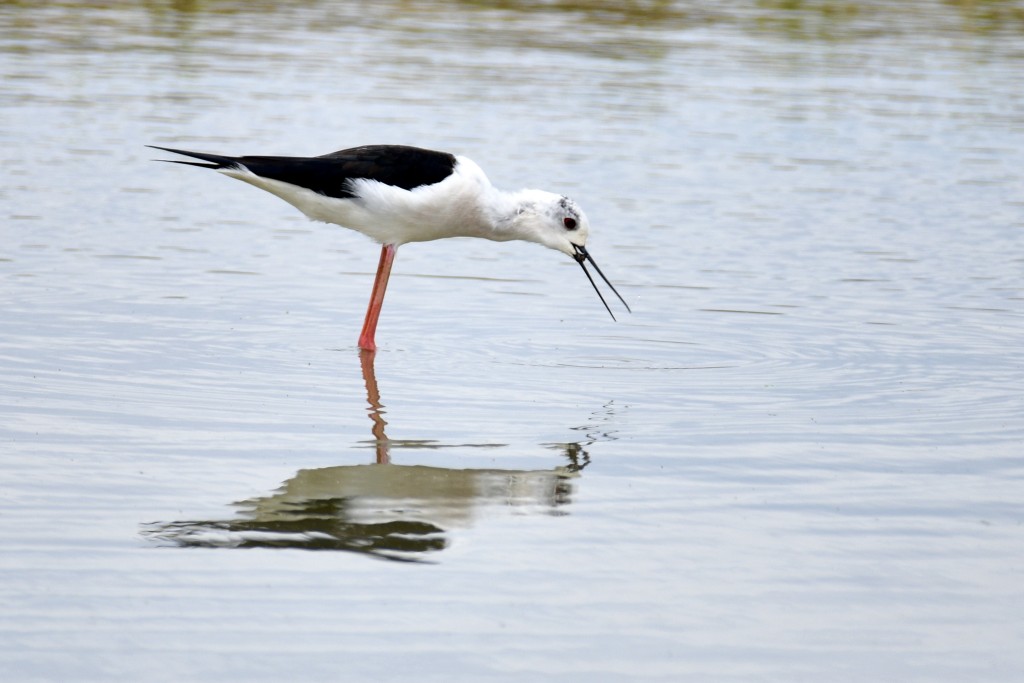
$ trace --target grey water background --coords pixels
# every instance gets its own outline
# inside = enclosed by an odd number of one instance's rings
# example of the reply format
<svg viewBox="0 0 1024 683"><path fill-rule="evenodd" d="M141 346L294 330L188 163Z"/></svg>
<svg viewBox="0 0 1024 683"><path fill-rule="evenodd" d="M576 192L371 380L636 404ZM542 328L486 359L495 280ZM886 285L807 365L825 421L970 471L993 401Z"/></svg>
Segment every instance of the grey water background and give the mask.
<svg viewBox="0 0 1024 683"><path fill-rule="evenodd" d="M0 678L6 681L483 681L1018 681L1024 668L1024 357L1024 4L1017 2L218 2L0 3ZM207 171L156 163L147 143L231 154L318 154L365 143L407 143L468 154L503 188L538 187L573 195L592 219L591 251L634 309L613 323L571 260L533 245L453 239L400 249L371 363L355 347L379 249L360 235L307 220L277 198Z"/></svg>

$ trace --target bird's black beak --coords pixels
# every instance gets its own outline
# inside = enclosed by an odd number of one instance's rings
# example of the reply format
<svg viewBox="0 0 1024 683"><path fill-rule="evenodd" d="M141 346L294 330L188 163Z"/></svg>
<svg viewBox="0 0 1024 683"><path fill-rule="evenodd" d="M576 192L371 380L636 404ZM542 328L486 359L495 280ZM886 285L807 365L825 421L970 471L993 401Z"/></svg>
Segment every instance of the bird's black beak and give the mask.
<svg viewBox="0 0 1024 683"><path fill-rule="evenodd" d="M573 257L581 266L588 279L611 316L614 321L615 317L585 265L588 260L602 279L616 295L630 313L631 310L623 298L605 276L587 250L582 246L573 244L576 253Z"/></svg>

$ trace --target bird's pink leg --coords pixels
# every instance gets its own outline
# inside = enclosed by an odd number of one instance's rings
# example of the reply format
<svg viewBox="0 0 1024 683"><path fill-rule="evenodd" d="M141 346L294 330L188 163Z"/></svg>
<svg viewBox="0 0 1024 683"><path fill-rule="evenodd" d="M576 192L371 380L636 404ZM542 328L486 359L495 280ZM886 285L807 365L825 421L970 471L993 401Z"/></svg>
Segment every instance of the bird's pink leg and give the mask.
<svg viewBox="0 0 1024 683"><path fill-rule="evenodd" d="M358 342L360 348L367 351L375 351L377 347L374 340L375 332L392 266L397 250L397 245L387 244L382 247L381 255L364 324Z"/></svg>

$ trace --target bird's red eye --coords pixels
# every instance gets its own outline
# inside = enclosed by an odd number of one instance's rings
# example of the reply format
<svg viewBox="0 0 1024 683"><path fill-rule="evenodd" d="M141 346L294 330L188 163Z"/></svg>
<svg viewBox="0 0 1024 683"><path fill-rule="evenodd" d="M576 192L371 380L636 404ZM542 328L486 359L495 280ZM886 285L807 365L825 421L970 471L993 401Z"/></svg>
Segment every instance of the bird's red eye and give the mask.
<svg viewBox="0 0 1024 683"><path fill-rule="evenodd" d="M577 226L577 222L574 218L570 217L564 217L563 222L564 226L569 230L574 230Z"/></svg>

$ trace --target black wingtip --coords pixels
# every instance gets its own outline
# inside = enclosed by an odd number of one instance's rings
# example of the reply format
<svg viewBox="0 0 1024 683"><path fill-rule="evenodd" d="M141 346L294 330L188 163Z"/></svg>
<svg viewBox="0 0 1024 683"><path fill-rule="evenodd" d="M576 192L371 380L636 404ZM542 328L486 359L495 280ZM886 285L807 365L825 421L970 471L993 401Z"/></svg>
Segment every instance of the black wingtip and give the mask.
<svg viewBox="0 0 1024 683"><path fill-rule="evenodd" d="M146 147L180 155L199 159L208 163L203 163L186 161L157 159L156 161L160 161L185 165L190 165L204 168L219 169L237 165L237 160L226 156L194 152L173 148L169 148L151 145L145 145Z"/></svg>

